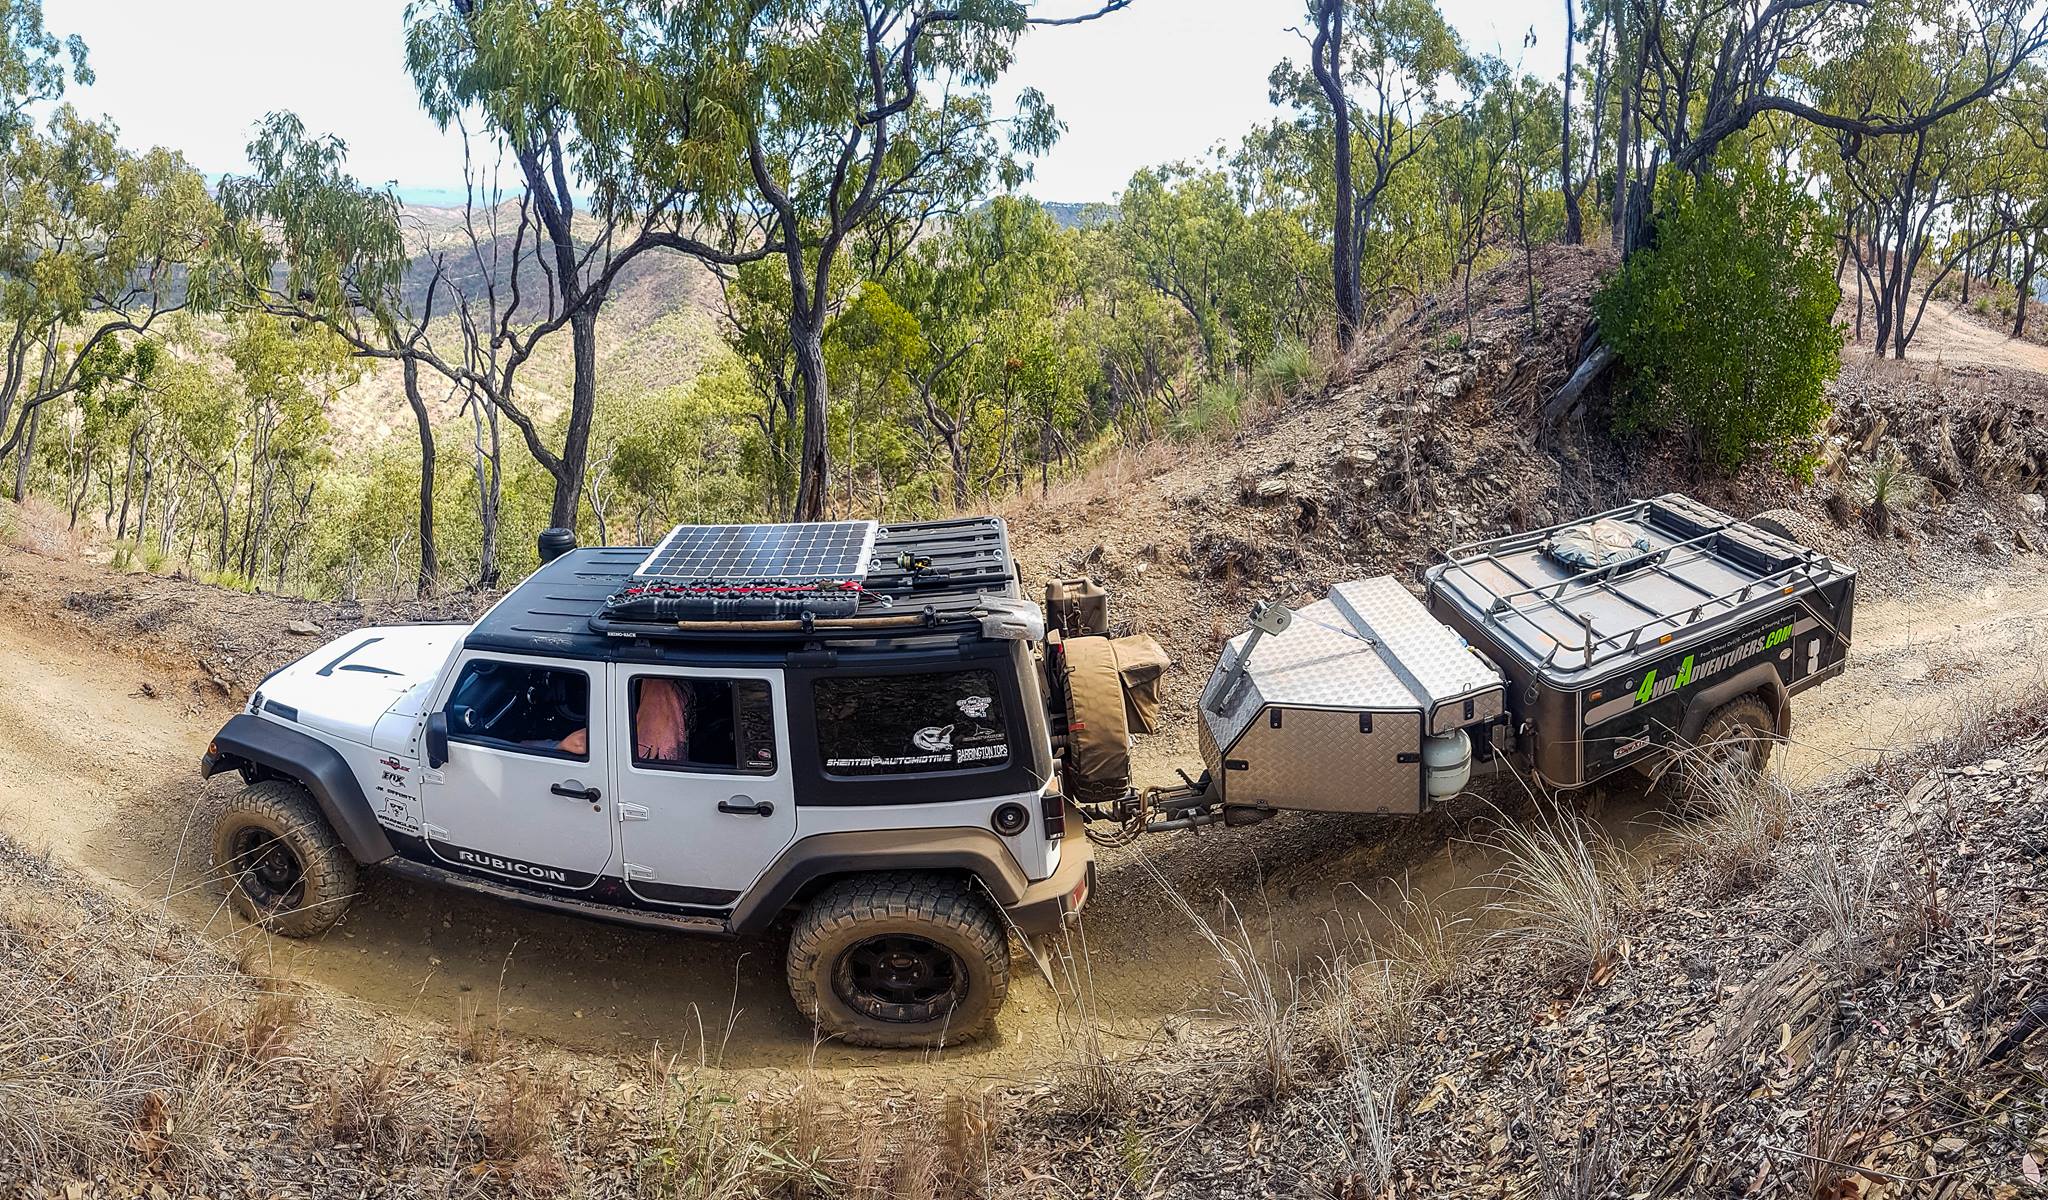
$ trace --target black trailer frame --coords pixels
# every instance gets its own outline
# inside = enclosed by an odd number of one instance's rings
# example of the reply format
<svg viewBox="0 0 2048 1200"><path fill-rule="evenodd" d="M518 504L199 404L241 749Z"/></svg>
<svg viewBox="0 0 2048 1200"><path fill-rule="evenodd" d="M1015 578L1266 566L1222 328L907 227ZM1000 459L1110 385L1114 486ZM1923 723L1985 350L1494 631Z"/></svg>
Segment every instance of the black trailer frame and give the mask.
<svg viewBox="0 0 2048 1200"><path fill-rule="evenodd" d="M1851 633L1856 572L1844 564L1689 498L1668 494L1553 527L1457 547L1425 575L1428 610L1486 655L1509 681L1507 701L1511 746L1544 783L1556 788L1577 788L1629 767L1658 773L1718 707L1746 695L1758 695L1775 715L1779 737L1789 732L1789 696L1843 671ZM1642 551L1596 569L1576 571L1550 558L1547 548L1559 534L1597 522L1615 522L1639 535Z"/></svg>

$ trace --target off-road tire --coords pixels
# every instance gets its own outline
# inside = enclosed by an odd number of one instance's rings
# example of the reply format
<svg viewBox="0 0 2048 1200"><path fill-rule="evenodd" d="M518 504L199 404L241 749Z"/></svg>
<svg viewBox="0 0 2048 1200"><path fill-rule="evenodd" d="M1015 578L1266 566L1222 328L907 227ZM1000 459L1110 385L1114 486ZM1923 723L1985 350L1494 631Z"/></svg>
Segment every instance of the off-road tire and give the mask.
<svg viewBox="0 0 2048 1200"><path fill-rule="evenodd" d="M304 787L291 780L272 779L255 782L227 801L215 820L212 861L216 874L225 882L231 907L242 916L276 934L297 938L316 936L334 926L356 894L360 868ZM279 894L263 884L244 857L262 858L248 847L247 838L273 837L298 862L297 884Z"/></svg>
<svg viewBox="0 0 2048 1200"><path fill-rule="evenodd" d="M1776 719L1771 710L1759 696L1750 693L1714 709L1708 716L1688 748L1688 756L1723 754L1746 754L1748 761L1735 764L1750 777L1760 777L1767 769L1776 741ZM1712 799L1712 783L1702 783L1692 761L1680 761L1679 772L1688 792L1706 793L1700 799Z"/></svg>
<svg viewBox="0 0 2048 1200"><path fill-rule="evenodd" d="M857 877L834 884L814 898L798 919L790 937L786 960L787 979L794 1001L822 1032L848 1045L889 1048L921 1048L963 1044L988 1032L1005 1000L1009 979L1009 940L999 912L971 879L916 873L884 873ZM860 1008L841 991L842 959L886 938L925 942L949 955L961 987L945 1009L924 1020L888 1020Z"/></svg>

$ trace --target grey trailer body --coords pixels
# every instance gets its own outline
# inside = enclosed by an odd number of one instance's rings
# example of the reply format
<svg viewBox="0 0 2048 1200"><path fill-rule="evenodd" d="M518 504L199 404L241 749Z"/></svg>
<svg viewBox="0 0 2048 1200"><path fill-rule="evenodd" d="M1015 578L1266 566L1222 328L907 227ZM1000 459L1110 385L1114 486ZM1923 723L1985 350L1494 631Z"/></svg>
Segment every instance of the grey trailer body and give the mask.
<svg viewBox="0 0 2048 1200"><path fill-rule="evenodd" d="M1423 601L1390 577L1343 583L1296 614L1272 603L1256 606L1251 630L1228 643L1197 711L1204 776L1083 812L1125 827L1180 828L1216 821L1241 824L1284 810L1414 814L1464 787L1472 762L1509 752L1548 788L1576 788L1629 767L1656 777L1701 736L1725 742L1729 733L1707 729L1716 711L1745 700L1749 726L1771 741L1789 733L1789 697L1843 670L1850 638L1856 574L1848 565L1681 495L1666 495L1560 525L1459 547L1426 573Z"/></svg>
<svg viewBox="0 0 2048 1200"><path fill-rule="evenodd" d="M1657 771L1720 704L1754 693L1772 709L1780 737L1788 731L1788 697L1843 670L1851 632L1856 573L1845 564L1683 496L1666 495L1563 525L1456 548L1425 576L1430 613L1484 652L1505 674L1513 748L1549 786L1575 788L1627 767ZM1547 550L1561 532L1609 521L1636 537L1638 550L1598 569L1572 570Z"/></svg>

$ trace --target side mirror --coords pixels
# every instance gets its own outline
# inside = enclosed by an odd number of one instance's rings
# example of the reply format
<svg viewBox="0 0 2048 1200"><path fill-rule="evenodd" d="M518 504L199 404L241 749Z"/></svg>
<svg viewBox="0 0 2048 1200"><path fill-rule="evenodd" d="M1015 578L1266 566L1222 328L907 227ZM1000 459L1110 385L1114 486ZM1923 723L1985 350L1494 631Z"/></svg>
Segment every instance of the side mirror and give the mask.
<svg viewBox="0 0 2048 1200"><path fill-rule="evenodd" d="M449 730L447 713L438 711L428 715L425 733L425 751L429 768L438 769L445 765L449 758Z"/></svg>

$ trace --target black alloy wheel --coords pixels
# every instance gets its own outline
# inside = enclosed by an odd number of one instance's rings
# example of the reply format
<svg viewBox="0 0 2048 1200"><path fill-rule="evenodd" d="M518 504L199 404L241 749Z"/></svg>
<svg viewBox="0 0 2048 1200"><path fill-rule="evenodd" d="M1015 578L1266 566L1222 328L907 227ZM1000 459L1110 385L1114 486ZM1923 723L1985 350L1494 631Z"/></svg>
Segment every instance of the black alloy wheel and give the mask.
<svg viewBox="0 0 2048 1200"><path fill-rule="evenodd" d="M940 1019L960 1005L966 994L966 970L954 952L929 939L907 934L886 934L867 939L848 949L838 960L834 974L834 990L842 1001L869 1018L889 1022L915 1024Z"/></svg>
<svg viewBox="0 0 2048 1200"><path fill-rule="evenodd" d="M298 908L305 899L306 868L286 839L263 827L251 825L236 832L233 838L234 855L230 869L251 900L264 909L286 911Z"/></svg>

